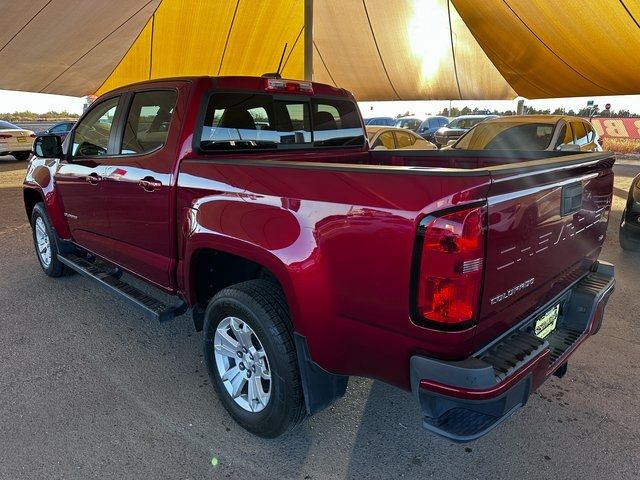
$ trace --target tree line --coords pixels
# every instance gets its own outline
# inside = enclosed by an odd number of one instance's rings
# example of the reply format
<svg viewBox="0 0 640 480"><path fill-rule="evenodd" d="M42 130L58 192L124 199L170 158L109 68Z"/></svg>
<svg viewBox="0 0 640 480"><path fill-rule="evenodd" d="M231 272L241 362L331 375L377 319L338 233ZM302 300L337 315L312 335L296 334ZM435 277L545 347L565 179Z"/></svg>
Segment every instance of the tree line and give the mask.
<svg viewBox="0 0 640 480"><path fill-rule="evenodd" d="M573 109L557 108L555 110L547 109L537 109L533 107L524 106L524 113L530 115L541 114L550 115L566 115L582 117L588 117L595 113L602 117L638 117L639 115L635 113L631 113L628 109L621 109L616 111L612 110L600 110L598 106L589 107L585 107L575 111ZM476 108L472 109L466 106L461 109L455 107L442 109L438 114L439 115L450 117L456 117L461 115L484 114L491 114L503 116L516 115L515 111L509 110L503 111L482 109Z"/></svg>
<svg viewBox="0 0 640 480"><path fill-rule="evenodd" d="M24 112L4 113L0 113L0 119L11 122L36 122L40 121L47 122L55 122L69 120L77 120L80 116L77 114L70 113L66 111L59 112L51 111L44 113L36 113L28 111L22 111Z"/></svg>

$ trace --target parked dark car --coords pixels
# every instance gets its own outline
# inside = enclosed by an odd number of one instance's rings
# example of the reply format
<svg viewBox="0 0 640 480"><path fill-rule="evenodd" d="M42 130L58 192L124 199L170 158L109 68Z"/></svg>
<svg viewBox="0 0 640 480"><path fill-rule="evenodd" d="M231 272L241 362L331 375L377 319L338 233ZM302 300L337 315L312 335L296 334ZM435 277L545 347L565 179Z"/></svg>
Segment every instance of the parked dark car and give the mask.
<svg viewBox="0 0 640 480"><path fill-rule="evenodd" d="M36 135L43 135L52 134L58 136L63 140L65 139L68 134L75 124L75 122L61 122L51 126L48 130L40 131L36 132Z"/></svg>
<svg viewBox="0 0 640 480"><path fill-rule="evenodd" d="M633 179L629 192L625 208L622 215L619 234L619 240L621 247L625 250L636 251L640 251L640 174Z"/></svg>
<svg viewBox="0 0 640 480"><path fill-rule="evenodd" d="M445 127L440 128L435 134L434 142L439 147L443 147L453 140L456 140L473 127L479 123L487 119L498 118L498 115L467 115L463 116L460 116L454 119Z"/></svg>
<svg viewBox="0 0 640 480"><path fill-rule="evenodd" d="M390 117L374 117L372 118L364 119L364 121L365 125L370 126L393 126L396 120L394 118Z"/></svg>
<svg viewBox="0 0 640 480"><path fill-rule="evenodd" d="M441 116L430 116L425 119L419 127L416 133L423 137L425 139L433 143L434 143L435 139L435 134L440 128L445 127L449 124L449 119L445 117Z"/></svg>
<svg viewBox="0 0 640 480"><path fill-rule="evenodd" d="M394 126L400 128L408 129L416 132L422 123L422 119L414 117L402 117L395 120Z"/></svg>

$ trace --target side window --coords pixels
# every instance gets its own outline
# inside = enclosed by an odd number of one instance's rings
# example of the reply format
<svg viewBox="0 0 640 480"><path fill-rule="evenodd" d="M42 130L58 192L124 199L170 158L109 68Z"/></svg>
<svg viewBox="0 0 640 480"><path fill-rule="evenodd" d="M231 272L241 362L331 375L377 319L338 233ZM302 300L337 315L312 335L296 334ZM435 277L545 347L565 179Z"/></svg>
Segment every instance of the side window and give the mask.
<svg viewBox="0 0 640 480"><path fill-rule="evenodd" d="M81 157L84 156L98 156L107 155L110 134L116 110L120 97L113 97L93 107L86 117L82 119L76 128L72 146L72 155Z"/></svg>
<svg viewBox="0 0 640 480"><path fill-rule="evenodd" d="M378 138L373 147L374 148L381 145L388 149L395 149L395 145L392 132L386 131L381 134Z"/></svg>
<svg viewBox="0 0 640 480"><path fill-rule="evenodd" d="M397 148L401 149L402 148L406 148L412 146L415 142L415 137L414 137L408 133L404 132L395 132L397 143Z"/></svg>
<svg viewBox="0 0 640 480"><path fill-rule="evenodd" d="M587 132L587 142L589 143L594 141L595 139L595 134L594 130L592 126L588 124L585 124L585 125Z"/></svg>
<svg viewBox="0 0 640 480"><path fill-rule="evenodd" d="M584 122L573 122L571 123L575 139L575 143L578 145L584 145L588 143L587 134Z"/></svg>
<svg viewBox="0 0 640 480"><path fill-rule="evenodd" d="M201 140L201 147L206 150L251 149L274 148L281 144L310 144L311 140L309 105L307 101L274 101L272 96L263 94L216 93L211 96L205 116Z"/></svg>
<svg viewBox="0 0 640 480"><path fill-rule="evenodd" d="M334 146L360 146L364 144L365 139L357 105L353 101L334 99L311 99L301 96L299 100L292 97L285 100L266 94L213 93L210 98L205 115L200 142L201 148L207 150L251 149L304 148Z"/></svg>
<svg viewBox="0 0 640 480"><path fill-rule="evenodd" d="M154 150L164 145L167 137L170 123L177 96L176 91L149 91L135 94L126 120L123 139L120 154L127 155L143 154Z"/></svg>
<svg viewBox="0 0 640 480"><path fill-rule="evenodd" d="M350 101L337 100L312 100L314 140L314 146L362 145L364 142L364 133L358 112L356 104Z"/></svg>
<svg viewBox="0 0 640 480"><path fill-rule="evenodd" d="M571 128L568 124L563 122L557 139L555 149L558 150L563 146L561 145L569 144L573 143L573 136Z"/></svg>

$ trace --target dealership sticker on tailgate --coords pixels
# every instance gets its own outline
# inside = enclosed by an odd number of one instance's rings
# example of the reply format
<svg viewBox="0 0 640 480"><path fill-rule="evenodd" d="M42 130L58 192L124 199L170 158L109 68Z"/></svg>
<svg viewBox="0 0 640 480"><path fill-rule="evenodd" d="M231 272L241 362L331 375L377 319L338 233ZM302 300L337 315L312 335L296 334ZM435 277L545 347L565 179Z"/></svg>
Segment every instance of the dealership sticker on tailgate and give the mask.
<svg viewBox="0 0 640 480"><path fill-rule="evenodd" d="M558 318L560 304L556 304L552 309L548 311L537 319L534 326L534 334L540 338L546 338L549 334L555 330Z"/></svg>

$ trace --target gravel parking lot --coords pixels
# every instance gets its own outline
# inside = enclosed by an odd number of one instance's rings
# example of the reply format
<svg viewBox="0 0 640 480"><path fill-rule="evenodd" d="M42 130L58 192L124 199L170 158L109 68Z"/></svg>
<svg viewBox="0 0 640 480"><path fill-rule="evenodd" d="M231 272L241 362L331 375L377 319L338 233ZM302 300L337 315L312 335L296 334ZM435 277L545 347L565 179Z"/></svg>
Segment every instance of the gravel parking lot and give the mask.
<svg viewBox="0 0 640 480"><path fill-rule="evenodd" d="M477 478L632 479L640 476L640 334L638 326L640 307L640 254L623 253L618 244L618 224L631 179L640 169L640 162L616 165L615 201L602 258L616 264L618 282L600 333L588 341L572 358L565 379L550 379L531 399L528 406L487 437L467 445L453 444L423 431L418 407L411 395L374 380L352 378L346 396L328 410L309 419L297 430L278 440L259 440L236 425L216 398L203 363L200 334L195 333L188 314L164 325L153 323L79 275L56 280L45 277L38 265L22 203L21 183L26 163L0 156L0 303L2 310L0 345L0 479L116 478L120 479L283 478L319 479L340 478Z"/></svg>

